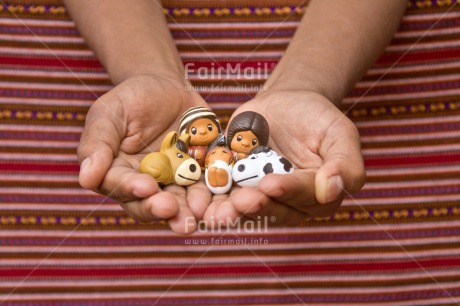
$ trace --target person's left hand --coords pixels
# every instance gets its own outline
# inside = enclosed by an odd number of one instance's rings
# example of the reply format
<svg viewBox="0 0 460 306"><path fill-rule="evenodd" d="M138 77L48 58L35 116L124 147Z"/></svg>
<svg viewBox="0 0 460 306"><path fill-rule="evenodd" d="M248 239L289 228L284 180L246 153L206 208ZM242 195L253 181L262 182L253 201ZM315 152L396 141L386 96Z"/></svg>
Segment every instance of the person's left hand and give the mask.
<svg viewBox="0 0 460 306"><path fill-rule="evenodd" d="M285 175L269 174L260 181L258 188L234 187L229 194L214 197L204 216L204 220L209 224L230 224L240 217L256 219L266 215L278 225L295 225L310 217L327 217L333 214L340 205L345 195L359 190L364 185L365 173L363 161L361 154L359 135L355 126L335 105L323 96L313 92L285 91L260 93L256 98L240 107L233 116L244 111L258 112L267 119L270 129L270 139L268 145L277 152L291 161L296 169L294 173Z"/></svg>

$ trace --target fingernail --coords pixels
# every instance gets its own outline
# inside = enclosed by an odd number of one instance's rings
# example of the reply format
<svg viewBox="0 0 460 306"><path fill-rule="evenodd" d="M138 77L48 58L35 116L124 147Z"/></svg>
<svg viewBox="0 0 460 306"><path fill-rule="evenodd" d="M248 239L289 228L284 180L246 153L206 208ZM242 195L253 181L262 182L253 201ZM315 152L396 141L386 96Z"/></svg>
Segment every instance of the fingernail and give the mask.
<svg viewBox="0 0 460 306"><path fill-rule="evenodd" d="M158 184L155 184L154 179L153 179L146 174L142 174L142 175L132 179L133 188L132 189L132 195L137 198L142 199L149 197L153 195L158 192L160 188L159 189Z"/></svg>
<svg viewBox="0 0 460 306"><path fill-rule="evenodd" d="M80 166L80 175L81 177L82 173L87 172L89 168L91 163L91 159L88 157L84 159Z"/></svg>
<svg viewBox="0 0 460 306"><path fill-rule="evenodd" d="M343 182L342 178L338 175L329 178L327 182L326 197L326 203L330 202L334 200L342 193L343 189Z"/></svg>
<svg viewBox="0 0 460 306"><path fill-rule="evenodd" d="M132 195L137 198L142 199L146 198L154 194L154 193L151 187L150 189L146 184L136 184L133 189L132 191ZM152 192L147 192L148 190L152 190Z"/></svg>
<svg viewBox="0 0 460 306"><path fill-rule="evenodd" d="M144 197L141 191L140 191L136 189L135 188L132 192L133 196L140 199L143 199Z"/></svg>

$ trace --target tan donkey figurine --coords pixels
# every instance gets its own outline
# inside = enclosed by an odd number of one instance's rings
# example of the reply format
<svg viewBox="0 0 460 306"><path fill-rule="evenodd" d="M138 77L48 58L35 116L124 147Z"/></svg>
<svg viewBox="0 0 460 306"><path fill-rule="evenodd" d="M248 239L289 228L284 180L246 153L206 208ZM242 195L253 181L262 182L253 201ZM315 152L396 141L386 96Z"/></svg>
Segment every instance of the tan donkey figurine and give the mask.
<svg viewBox="0 0 460 306"><path fill-rule="evenodd" d="M141 162L139 169L140 173L145 173L151 175L159 184L166 185L173 183L184 186L190 185L196 182L200 179L201 171L200 166L197 161L192 158L186 153L190 140L190 135L184 134L179 137L176 131L170 131L165 137L160 148L160 152L154 152L147 155Z"/></svg>

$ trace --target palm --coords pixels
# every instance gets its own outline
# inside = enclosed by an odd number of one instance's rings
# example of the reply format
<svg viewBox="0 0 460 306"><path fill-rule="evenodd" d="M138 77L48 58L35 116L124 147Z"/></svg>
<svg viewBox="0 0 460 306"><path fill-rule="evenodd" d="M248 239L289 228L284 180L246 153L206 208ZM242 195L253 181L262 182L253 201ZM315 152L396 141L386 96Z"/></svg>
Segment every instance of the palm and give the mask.
<svg viewBox="0 0 460 306"><path fill-rule="evenodd" d="M266 118L269 123L271 136L269 145L293 162L298 169L317 169L323 165L323 156L327 146L331 145L341 137L350 137L349 130L354 131L354 128L348 119L333 105L323 97L313 93L284 92L254 100L245 107L262 113L266 112Z"/></svg>
<svg viewBox="0 0 460 306"><path fill-rule="evenodd" d="M201 103L205 103L195 93L188 91L169 80L151 76L145 76L135 79L131 79L124 83L113 91L109 93L115 95L115 100L108 103L116 103L120 104L120 111L123 119L123 123L125 130L121 141L119 151L130 155L140 153L148 153L153 150L158 149L163 137L167 132L177 129L180 115L184 110L192 106Z"/></svg>

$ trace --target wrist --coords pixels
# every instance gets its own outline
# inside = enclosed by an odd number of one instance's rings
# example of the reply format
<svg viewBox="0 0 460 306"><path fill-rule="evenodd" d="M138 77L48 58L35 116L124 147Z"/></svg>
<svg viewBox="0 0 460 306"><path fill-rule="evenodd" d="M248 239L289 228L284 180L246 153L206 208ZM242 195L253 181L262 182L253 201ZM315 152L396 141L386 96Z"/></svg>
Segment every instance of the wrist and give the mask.
<svg viewBox="0 0 460 306"><path fill-rule="evenodd" d="M127 79L142 75L155 75L169 78L185 83L184 73L182 63L182 61L169 58L165 58L161 59L154 56L147 56L139 57L133 56L131 57L119 62L108 59L106 63L106 68L109 74L111 81L116 85L126 80Z"/></svg>
<svg viewBox="0 0 460 306"><path fill-rule="evenodd" d="M266 92L268 93L273 92L286 91L313 92L325 97L335 105L340 105L346 91L346 82L340 82L338 74L337 74L332 71L327 71L327 67L323 67L318 62L312 61L316 65L314 66L310 63L303 63L298 59L294 59L294 62L285 61L281 61L277 68L270 77L265 84Z"/></svg>

